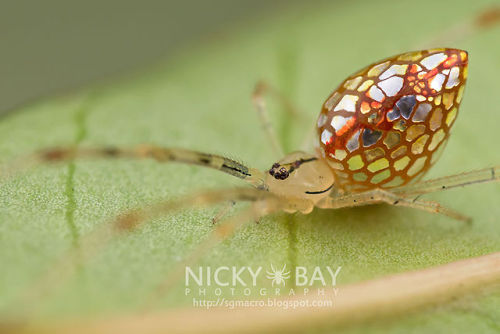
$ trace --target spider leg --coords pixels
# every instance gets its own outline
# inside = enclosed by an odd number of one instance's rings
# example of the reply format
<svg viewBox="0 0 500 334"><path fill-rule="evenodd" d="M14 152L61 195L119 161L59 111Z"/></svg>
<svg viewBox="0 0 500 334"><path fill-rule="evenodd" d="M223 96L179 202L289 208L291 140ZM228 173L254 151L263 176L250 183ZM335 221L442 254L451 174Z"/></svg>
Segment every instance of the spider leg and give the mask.
<svg viewBox="0 0 500 334"><path fill-rule="evenodd" d="M282 202L275 197L267 197L269 198L259 199L252 203L250 207L229 218L222 220L196 248L182 261L176 264L167 277L157 288L146 301L144 306L146 309L150 307L164 295L169 292L170 288L182 278L186 267L194 264L212 248L219 243L229 238L233 235L246 224L255 220L282 210Z"/></svg>
<svg viewBox="0 0 500 334"><path fill-rule="evenodd" d="M171 214L184 208L208 206L222 202L233 201L244 201L255 202L251 207L251 216L261 217L267 214L281 209L280 199L266 191L250 188L232 188L228 189L207 191L196 194L162 202L142 208L129 211L116 217L108 223L102 224L81 239L78 249L73 248L63 254L58 261L48 268L47 273L26 288L20 296L14 300L14 307L27 311L36 312L36 308L47 294L73 275L76 269L83 266L116 237L124 233L128 233L138 228L148 221L156 217ZM243 219L242 215L236 215L225 223L221 222L214 229L212 234L221 238L231 234L238 226L236 219ZM76 266L74 260L78 259Z"/></svg>
<svg viewBox="0 0 500 334"><path fill-rule="evenodd" d="M446 190L480 183L495 182L500 181L500 166L487 168L439 178L423 181L417 183L391 189L389 190L393 193L406 197L413 197L429 193L442 191Z"/></svg>
<svg viewBox="0 0 500 334"><path fill-rule="evenodd" d="M423 49L433 47L441 47L444 45L449 45L457 42L485 29L488 29L492 27L496 24L500 23L500 7L497 5L491 5L475 15L472 19L466 20L446 29L430 41L425 43L422 43L415 48L418 49Z"/></svg>
<svg viewBox="0 0 500 334"><path fill-rule="evenodd" d="M301 116L300 110L295 106L293 102L290 101L286 95L285 95L279 90L264 80L259 80L256 85L253 96L259 96L262 98L266 94L276 99L282 104L289 116L296 118Z"/></svg>
<svg viewBox="0 0 500 334"><path fill-rule="evenodd" d="M42 163L69 161L76 159L106 158L153 159L159 162L175 162L202 166L218 170L239 178L260 189L265 189L264 174L257 169L248 167L239 162L220 155L209 154L180 148L168 148L151 145L142 145L132 148L109 147L95 148L81 148L67 147L47 149L37 152L30 156L21 158L8 166L6 175L8 176L14 172Z"/></svg>
<svg viewBox="0 0 500 334"><path fill-rule="evenodd" d="M294 105L283 93L266 82L261 80L256 85L253 95L253 103L258 114L264 130L268 136L271 142L279 142L273 127L269 119L267 108L265 104L264 97L267 94L279 101L283 106L287 116L297 119L304 115ZM304 151L311 151L312 145L316 131L316 127L310 127L300 147ZM273 148L276 154L283 157L283 150L282 145L278 144L280 149Z"/></svg>
<svg viewBox="0 0 500 334"><path fill-rule="evenodd" d="M229 213L230 210L235 206L236 202L232 200L227 202L224 205L211 220L212 224L214 225L216 224Z"/></svg>
<svg viewBox="0 0 500 334"><path fill-rule="evenodd" d="M289 117L297 118L300 114L288 98L279 91L264 81L259 81L256 85L252 97L252 101L257 112L264 131L266 134L271 144L275 154L281 158L284 154L284 149L277 136L274 128L270 120L267 107L265 101L265 95L269 95L279 101L283 106Z"/></svg>
<svg viewBox="0 0 500 334"><path fill-rule="evenodd" d="M466 221L470 221L470 218L459 213L451 209L447 208L436 202L428 201L422 201L405 197L392 192L380 189L373 190L357 193L333 197L328 197L320 201L317 206L321 208L329 208L333 209L340 208L361 206L382 203L386 203L391 205L408 207L425 211L432 213L440 213L457 220Z"/></svg>
<svg viewBox="0 0 500 334"><path fill-rule="evenodd" d="M113 224L117 230L129 230L134 229L146 222L155 218L166 215L184 208L209 206L218 203L228 201L244 201L255 202L267 200L279 201L277 197L266 191L250 188L241 188L233 188L222 190L217 190L207 191L178 199L161 202L138 209L132 210L120 215L114 220Z"/></svg>

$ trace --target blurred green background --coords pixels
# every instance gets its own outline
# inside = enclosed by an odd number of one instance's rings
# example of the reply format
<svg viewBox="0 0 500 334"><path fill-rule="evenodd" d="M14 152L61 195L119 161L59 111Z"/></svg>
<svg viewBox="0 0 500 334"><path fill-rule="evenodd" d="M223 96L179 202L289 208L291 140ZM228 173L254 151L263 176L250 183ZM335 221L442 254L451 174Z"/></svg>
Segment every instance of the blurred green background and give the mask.
<svg viewBox="0 0 500 334"><path fill-rule="evenodd" d="M42 96L57 94L97 81L142 67L166 58L183 46L209 39L222 39L228 30L251 21L255 23L297 4L299 0L277 0L273 1L257 0L200 0L174 1L148 0L144 1L122 0L112 0L66 1L62 0L28 1L3 0L1 4L0 17L0 115L5 113L26 102ZM308 1L308 6L313 6L322 1Z"/></svg>

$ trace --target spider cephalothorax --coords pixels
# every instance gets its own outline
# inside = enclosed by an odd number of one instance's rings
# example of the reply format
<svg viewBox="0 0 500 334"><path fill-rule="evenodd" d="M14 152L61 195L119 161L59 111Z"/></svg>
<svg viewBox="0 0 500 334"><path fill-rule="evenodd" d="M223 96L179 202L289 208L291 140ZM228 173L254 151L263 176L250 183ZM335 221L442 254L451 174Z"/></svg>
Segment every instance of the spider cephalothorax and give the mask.
<svg viewBox="0 0 500 334"><path fill-rule="evenodd" d="M273 164L266 177L265 182L270 192L282 196L288 196L311 199L315 202L324 196L328 196L328 192L332 189L334 181L333 174L329 171L329 167L323 160L304 152L297 151L289 154L278 162Z"/></svg>

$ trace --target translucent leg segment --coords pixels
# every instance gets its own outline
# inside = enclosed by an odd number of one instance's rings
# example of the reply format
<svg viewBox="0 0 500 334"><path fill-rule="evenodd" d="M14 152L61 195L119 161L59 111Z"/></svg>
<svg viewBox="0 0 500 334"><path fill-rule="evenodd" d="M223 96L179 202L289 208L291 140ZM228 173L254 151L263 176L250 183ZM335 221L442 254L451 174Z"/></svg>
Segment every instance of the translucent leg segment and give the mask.
<svg viewBox="0 0 500 334"><path fill-rule="evenodd" d="M207 191L178 199L163 202L143 208L130 211L117 217L109 223L103 224L82 238L78 249L72 249L61 256L60 260L50 267L45 275L37 280L22 293L13 304L20 309L36 312L36 308L45 295L56 288L54 281L59 285L71 276L77 268L74 264L76 258L78 258L78 265L82 266L90 260L112 240L123 233L129 232L134 230L155 217L171 214L184 208L206 206L229 201L246 201L255 202L252 207L250 216L262 217L268 213L276 211L281 208L279 199L266 191L250 188L233 188L223 190ZM236 220L242 217L241 213L225 223L217 224L212 234L221 238L231 234L237 227Z"/></svg>
<svg viewBox="0 0 500 334"><path fill-rule="evenodd" d="M254 90L252 98L254 106L259 116L263 129L267 136L271 144L276 155L281 158L284 154L283 148L277 136L274 128L269 118L268 110L266 106L264 96L267 95L272 97L277 100L283 105L288 117L297 118L300 114L291 102L280 92L264 81L258 81Z"/></svg>
<svg viewBox="0 0 500 334"><path fill-rule="evenodd" d="M119 216L114 222L114 226L119 230L128 230L133 229L154 218L166 215L184 208L209 206L215 204L226 201L248 201L253 202L258 201L269 200L278 201L278 198L266 191L249 188L231 188L231 189L208 191L181 198L181 199L162 202L145 207L133 210Z"/></svg>
<svg viewBox="0 0 500 334"><path fill-rule="evenodd" d="M470 218L459 213L451 209L445 208L436 202L415 200L410 199L391 192L379 189L342 196L329 197L319 202L317 206L321 208L329 208L334 209L338 208L362 206L380 203L386 203L392 205L402 206L421 210L433 213L440 213L457 220L466 221L470 221Z"/></svg>
<svg viewBox="0 0 500 334"><path fill-rule="evenodd" d="M439 178L419 182L415 184L412 184L401 187L391 189L390 192L406 197L413 197L429 193L441 191L480 183L495 182L500 181L500 166L487 168Z"/></svg>
<svg viewBox="0 0 500 334"><path fill-rule="evenodd" d="M146 309L154 306L155 302L161 299L171 288L175 284L182 278L186 267L195 263L217 244L229 238L233 235L247 223L257 221L263 217L282 210L280 202L271 198L255 202L248 208L231 217L220 221L205 239L202 243L201 243L191 252L187 258L175 265L164 282L159 286L146 302L144 306Z"/></svg>
<svg viewBox="0 0 500 334"><path fill-rule="evenodd" d="M211 220L212 224L216 224L225 217L234 206L235 206L236 202L234 201L228 201L230 202L226 202L224 205Z"/></svg>
<svg viewBox="0 0 500 334"><path fill-rule="evenodd" d="M255 93L259 95L265 95L267 94L281 103L290 117L299 117L301 114L297 107L281 92L270 84L262 80L260 80L256 85L255 89Z"/></svg>
<svg viewBox="0 0 500 334"><path fill-rule="evenodd" d="M460 22L442 31L439 35L428 42L417 45L414 49L425 49L435 47L440 47L450 45L452 45L457 42L465 39L482 30L491 28L495 25L500 23L500 6L496 5L489 6L482 11L478 13L471 19Z"/></svg>
<svg viewBox="0 0 500 334"><path fill-rule="evenodd" d="M274 152L277 157L281 157L285 154L282 146L277 136L274 128L269 117L268 110L265 101L264 96L267 86L261 83L258 83L255 88L252 98L253 103L258 115L264 131L269 141Z"/></svg>

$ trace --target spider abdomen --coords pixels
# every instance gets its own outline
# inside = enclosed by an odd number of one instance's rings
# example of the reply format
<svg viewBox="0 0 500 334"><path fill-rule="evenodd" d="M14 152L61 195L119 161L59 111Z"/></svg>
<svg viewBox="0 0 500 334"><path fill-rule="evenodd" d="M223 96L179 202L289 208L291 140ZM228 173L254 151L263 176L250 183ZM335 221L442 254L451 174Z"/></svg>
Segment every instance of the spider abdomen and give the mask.
<svg viewBox="0 0 500 334"><path fill-rule="evenodd" d="M328 98L323 105L317 124L321 154L329 164L336 176L337 185L341 188L352 190L364 190L377 187L388 188L403 185L424 175L435 161L448 137L458 111L466 81L468 58L467 52L455 49L432 49L401 54L371 65L346 79Z"/></svg>

